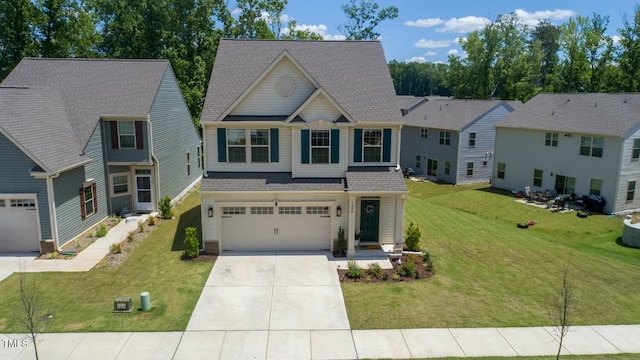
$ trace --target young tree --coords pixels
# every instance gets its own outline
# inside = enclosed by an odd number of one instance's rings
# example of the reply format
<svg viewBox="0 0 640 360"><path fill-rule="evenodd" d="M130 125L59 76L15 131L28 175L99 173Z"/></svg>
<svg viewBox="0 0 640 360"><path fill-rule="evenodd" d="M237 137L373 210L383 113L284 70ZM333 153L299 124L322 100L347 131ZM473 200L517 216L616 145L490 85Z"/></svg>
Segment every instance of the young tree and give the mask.
<svg viewBox="0 0 640 360"><path fill-rule="evenodd" d="M37 47L31 33L34 21L37 11L32 1L28 0L2 0L0 3L0 81L2 81L24 56L37 56Z"/></svg>
<svg viewBox="0 0 640 360"><path fill-rule="evenodd" d="M558 350L556 359L560 358L561 351L564 338L567 334L571 325L571 315L574 305L574 301L573 286L569 280L570 256L565 266L562 279L562 283L555 300L553 308L550 314L551 320L555 322L556 331L555 335L559 342Z"/></svg>
<svg viewBox="0 0 640 360"><path fill-rule="evenodd" d="M623 26L619 31L621 38L619 42L619 52L617 58L621 72L622 90L632 92L640 91L640 5L636 5L631 21L626 15L623 19Z"/></svg>
<svg viewBox="0 0 640 360"><path fill-rule="evenodd" d="M348 40L375 40L381 35L374 31L378 24L383 21L389 19L394 19L398 17L398 8L394 6L390 6L379 10L379 4L366 0L360 0L359 4L356 4L356 0L349 0L349 4L342 5L342 9L349 21L344 25L339 26L339 29Z"/></svg>

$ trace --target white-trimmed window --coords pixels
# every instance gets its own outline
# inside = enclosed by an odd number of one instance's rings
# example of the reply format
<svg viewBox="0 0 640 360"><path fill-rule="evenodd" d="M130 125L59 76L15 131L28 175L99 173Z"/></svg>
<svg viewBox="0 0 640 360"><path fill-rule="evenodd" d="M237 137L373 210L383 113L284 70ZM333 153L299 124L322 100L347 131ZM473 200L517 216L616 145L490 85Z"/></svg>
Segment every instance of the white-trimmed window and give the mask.
<svg viewBox="0 0 640 360"><path fill-rule="evenodd" d="M603 154L604 138L582 136L581 138L580 155L595 157L602 157Z"/></svg>
<svg viewBox="0 0 640 360"><path fill-rule="evenodd" d="M631 161L639 161L640 157L640 139L634 139L633 143L632 156Z"/></svg>
<svg viewBox="0 0 640 360"><path fill-rule="evenodd" d="M467 171L466 176L469 177L473 177L474 163L472 162L467 162Z"/></svg>
<svg viewBox="0 0 640 360"><path fill-rule="evenodd" d="M451 162L447 160L444 164L444 174L446 175L450 175L451 163Z"/></svg>
<svg viewBox="0 0 640 360"><path fill-rule="evenodd" d="M364 162L382 162L382 129L364 129L363 144Z"/></svg>
<svg viewBox="0 0 640 360"><path fill-rule="evenodd" d="M136 149L135 123L132 121L118 121L117 123L118 129L119 148L123 149Z"/></svg>
<svg viewBox="0 0 640 360"><path fill-rule="evenodd" d="M628 202L632 202L634 199L635 193L636 181L629 181L628 184L626 200Z"/></svg>
<svg viewBox="0 0 640 360"><path fill-rule="evenodd" d="M601 194L602 186L602 179L596 179L592 178L590 181L590 190L589 194L591 195L596 194L594 195L599 195Z"/></svg>
<svg viewBox="0 0 640 360"><path fill-rule="evenodd" d="M439 144L446 145L450 145L451 143L451 132L449 131L445 131L441 130L439 133Z"/></svg>
<svg viewBox="0 0 640 360"><path fill-rule="evenodd" d="M545 146L549 146L556 147L558 146L558 133L546 133L545 136Z"/></svg>
<svg viewBox="0 0 640 360"><path fill-rule="evenodd" d="M501 179L505 179L506 165L505 163L498 163L497 168L497 178Z"/></svg>
<svg viewBox="0 0 640 360"><path fill-rule="evenodd" d="M190 152L188 152L186 153L187 167L187 176L190 176L191 172L190 156Z"/></svg>
<svg viewBox="0 0 640 360"><path fill-rule="evenodd" d="M430 176L438 176L438 161L434 159L427 159L427 175Z"/></svg>
<svg viewBox="0 0 640 360"><path fill-rule="evenodd" d="M111 192L111 196L130 195L130 186L129 173L116 173L110 174Z"/></svg>
<svg viewBox="0 0 640 360"><path fill-rule="evenodd" d="M242 163L246 162L246 129L228 129L227 132L228 161L231 163Z"/></svg>
<svg viewBox="0 0 640 360"><path fill-rule="evenodd" d="M415 167L418 168L422 167L421 166L421 157L420 155L416 155Z"/></svg>
<svg viewBox="0 0 640 360"><path fill-rule="evenodd" d="M471 132L470 134L469 132L469 140L468 145L470 148L474 148L476 145L476 134L475 132Z"/></svg>
<svg viewBox="0 0 640 360"><path fill-rule="evenodd" d="M539 169L534 169L533 182L533 186L540 187L542 187L543 175L543 170Z"/></svg>
<svg viewBox="0 0 640 360"><path fill-rule="evenodd" d="M256 163L269 163L269 129L250 129L251 145L251 162Z"/></svg>
<svg viewBox="0 0 640 360"><path fill-rule="evenodd" d="M428 129L426 129L422 128L421 131L421 138L422 138L426 139L428 136Z"/></svg>
<svg viewBox="0 0 640 360"><path fill-rule="evenodd" d="M329 164L330 160L330 130L311 130L311 164Z"/></svg>
<svg viewBox="0 0 640 360"><path fill-rule="evenodd" d="M0 207L5 207L5 199L0 199Z"/></svg>
<svg viewBox="0 0 640 360"><path fill-rule="evenodd" d="M83 186L80 190L81 212L81 216L83 220L97 212L97 198L96 183L93 181L88 181L84 183L83 182Z"/></svg>

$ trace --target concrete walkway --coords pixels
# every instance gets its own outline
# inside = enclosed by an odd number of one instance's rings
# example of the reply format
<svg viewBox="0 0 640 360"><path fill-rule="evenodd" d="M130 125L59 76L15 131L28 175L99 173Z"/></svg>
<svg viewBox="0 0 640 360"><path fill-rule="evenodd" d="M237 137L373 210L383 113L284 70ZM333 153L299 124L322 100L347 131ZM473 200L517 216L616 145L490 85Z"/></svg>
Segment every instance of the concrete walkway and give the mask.
<svg viewBox="0 0 640 360"><path fill-rule="evenodd" d="M150 215L145 215L132 216L125 219L109 230L106 236L99 238L73 258L65 260L61 259L37 259L37 256L29 253L24 254L3 254L0 258L0 282L15 272L19 271L21 265L26 272L76 272L87 271L91 269L109 253L109 248L112 244L122 242L131 231L137 231L138 221L146 221Z"/></svg>
<svg viewBox="0 0 640 360"><path fill-rule="evenodd" d="M143 332L43 334L38 343L40 354L48 359L82 359L105 360L136 359L140 360L185 359L348 359L377 358L405 359L439 357L528 356L555 355L558 346L551 328L533 327L529 328L425 329L383 330L315 330L195 331L147 333ZM632 353L640 353L640 325L621 325L617 326L574 326L564 339L563 354L568 355ZM0 334L0 359L35 359L32 346L22 342L24 335L10 334Z"/></svg>

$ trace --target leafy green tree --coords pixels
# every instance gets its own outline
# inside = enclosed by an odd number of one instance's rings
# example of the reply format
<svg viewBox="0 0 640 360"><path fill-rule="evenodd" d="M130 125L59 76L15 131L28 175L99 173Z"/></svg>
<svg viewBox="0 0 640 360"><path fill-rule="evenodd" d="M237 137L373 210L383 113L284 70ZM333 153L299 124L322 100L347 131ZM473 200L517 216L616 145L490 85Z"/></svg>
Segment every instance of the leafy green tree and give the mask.
<svg viewBox="0 0 640 360"><path fill-rule="evenodd" d="M375 40L381 35L374 31L378 24L383 21L389 19L394 19L398 17L398 7L392 6L380 9L377 3L365 0L361 0L357 5L356 0L349 0L349 3L342 6L342 9L348 19L346 24L339 26L339 30L345 35L348 40Z"/></svg>
<svg viewBox="0 0 640 360"><path fill-rule="evenodd" d="M539 69L536 75L535 82L535 86L547 91L553 82L553 77L557 66L559 62L558 52L560 47L559 42L559 37L561 31L559 27L551 24L549 20L541 20L534 28L531 32L531 38L529 51L533 53L538 53L542 56L534 55L532 59L538 59L539 63L532 63L532 66Z"/></svg>
<svg viewBox="0 0 640 360"><path fill-rule="evenodd" d="M24 56L37 56L37 51L36 43L31 33L31 27L34 21L37 11L33 3L29 0L0 0L0 81L5 78L8 74Z"/></svg>
<svg viewBox="0 0 640 360"><path fill-rule="evenodd" d="M622 90L634 92L640 91L640 5L636 5L634 12L632 21L626 15L623 19L623 26L619 31L621 38L619 42L619 51L617 59L621 70Z"/></svg>
<svg viewBox="0 0 640 360"><path fill-rule="evenodd" d="M297 28L297 22L294 20L290 20L288 23L289 32L286 34L282 34L278 37L285 40L323 40L323 37L321 35L311 31L307 29L301 29Z"/></svg>

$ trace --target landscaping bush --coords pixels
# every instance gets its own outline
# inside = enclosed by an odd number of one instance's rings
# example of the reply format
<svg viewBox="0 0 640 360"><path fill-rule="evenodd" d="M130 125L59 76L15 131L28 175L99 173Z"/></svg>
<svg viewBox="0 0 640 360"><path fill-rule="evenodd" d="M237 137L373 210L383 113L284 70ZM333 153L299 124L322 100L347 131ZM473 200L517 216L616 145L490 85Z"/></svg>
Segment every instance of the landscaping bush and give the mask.
<svg viewBox="0 0 640 360"><path fill-rule="evenodd" d="M185 230L185 235L184 244L185 246L184 255L189 258L194 258L198 256L200 251L199 247L199 242L197 233L197 229L194 227L187 227Z"/></svg>
<svg viewBox="0 0 640 360"><path fill-rule="evenodd" d="M122 247L120 243L113 243L115 244L111 244L109 248L109 253L112 254L117 254L122 252Z"/></svg>
<svg viewBox="0 0 640 360"><path fill-rule="evenodd" d="M96 237L105 237L108 231L105 224L103 223L101 223L98 227L96 231Z"/></svg>
<svg viewBox="0 0 640 360"><path fill-rule="evenodd" d="M420 265L423 262L422 257L416 254L409 254L407 257L407 262L411 262L416 265Z"/></svg>
<svg viewBox="0 0 640 360"><path fill-rule="evenodd" d="M377 278L381 278L382 274L382 269L379 263L375 262L373 263L369 263L368 266L368 270L371 275Z"/></svg>
<svg viewBox="0 0 640 360"><path fill-rule="evenodd" d="M424 252L422 256L424 262L426 262L430 261L430 253L428 252Z"/></svg>
<svg viewBox="0 0 640 360"><path fill-rule="evenodd" d="M149 216L148 221L147 221L149 226L154 226L156 222L155 217L153 216Z"/></svg>
<svg viewBox="0 0 640 360"><path fill-rule="evenodd" d="M356 261L352 259L349 259L347 265L348 265L347 276L348 277L352 279L357 279L362 277L364 273L364 269L358 265Z"/></svg>
<svg viewBox="0 0 640 360"><path fill-rule="evenodd" d="M406 232L405 243L406 247L411 251L420 251L420 244L421 232L419 226L411 222Z"/></svg>
<svg viewBox="0 0 640 360"><path fill-rule="evenodd" d="M167 219L171 219L173 216L173 210L172 206L171 201L168 195L166 195L160 200L159 205L159 209L161 213L162 218Z"/></svg>
<svg viewBox="0 0 640 360"><path fill-rule="evenodd" d="M132 231L130 232L129 232L127 236L127 240L128 242L132 242L134 239L135 233L136 232Z"/></svg>
<svg viewBox="0 0 640 360"><path fill-rule="evenodd" d="M416 275L417 267L415 263L411 261L405 261L399 268L399 274L404 277L414 278Z"/></svg>

